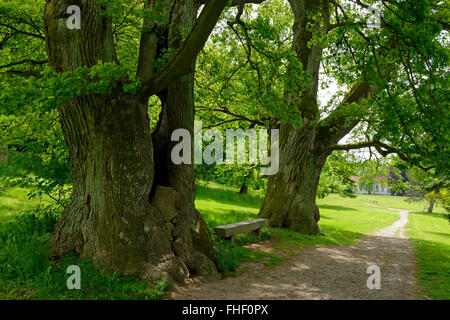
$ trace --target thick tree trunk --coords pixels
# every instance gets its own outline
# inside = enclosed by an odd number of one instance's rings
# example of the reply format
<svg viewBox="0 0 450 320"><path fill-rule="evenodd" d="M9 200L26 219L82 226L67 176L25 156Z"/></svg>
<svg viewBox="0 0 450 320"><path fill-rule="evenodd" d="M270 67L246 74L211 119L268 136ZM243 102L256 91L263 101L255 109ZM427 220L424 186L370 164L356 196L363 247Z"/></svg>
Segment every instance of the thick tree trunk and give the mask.
<svg viewBox="0 0 450 320"><path fill-rule="evenodd" d="M240 194L247 194L248 192L248 187L246 183L247 182L243 182L240 188L239 193Z"/></svg>
<svg viewBox="0 0 450 320"><path fill-rule="evenodd" d="M428 213L433 213L434 205L435 207L436 200L432 199L430 199L428 210Z"/></svg>
<svg viewBox="0 0 450 320"><path fill-rule="evenodd" d="M68 104L61 112L61 123L68 147L72 164L73 188L70 204L63 213L52 238L52 255L60 255L73 251L98 261L109 271L116 271L149 279L157 278L164 275L181 282L185 275L182 266L172 251L170 236L165 226L168 218L156 207L151 205L149 198L153 183L154 174L151 136L149 130L142 130L149 127L146 102L116 98L112 100L98 101L93 105L84 99ZM99 107L102 115L95 115Z"/></svg>
<svg viewBox="0 0 450 320"><path fill-rule="evenodd" d="M172 132L180 128L187 129L191 135L191 141L193 141L194 131L194 73L192 72L180 79L173 81L160 96L162 101L162 108L159 125L152 138L155 143L155 163L158 169L155 184L170 187L178 193L182 205L177 216L169 227L172 231L172 244L175 254L183 260L189 270L196 274L202 275L212 279L219 277L214 263L215 259L215 254L208 228L202 217L195 207L195 199L196 189L194 177L194 166L190 164L174 165L171 159L171 151L177 142L172 142L170 138ZM167 47L173 50L179 49L182 39L182 29L191 30L194 24L199 3L193 0L175 2L171 17L171 25L176 25L180 27L167 29ZM194 69L195 61L190 69Z"/></svg>
<svg viewBox="0 0 450 320"><path fill-rule="evenodd" d="M269 178L268 189L260 211L260 215L269 219L270 225L274 227L283 227L309 234L319 234L318 222L320 218L319 211L315 201L320 173L328 155L324 153L318 144L317 131L317 126L313 124L318 114L317 96L320 61L322 50L320 44L309 45L313 37L311 26L319 32L321 26L319 22L312 19L313 13L320 14L324 9L321 2L310 0L289 0L295 19L293 27L293 37L292 49L295 53L305 72L310 75L312 80L310 84L299 83L294 91L288 87L286 93L292 109L300 111L302 124L301 128L288 124L281 124L280 151L280 160L279 173Z"/></svg>
<svg viewBox="0 0 450 320"><path fill-rule="evenodd" d="M335 110L325 119L318 121L320 115L317 102L320 62L323 50L319 41L315 41L312 31L326 33L329 25L328 17L330 9L328 1L302 0L289 0L294 16L292 49L296 54L304 72L310 75L312 81L302 82L295 85L295 90L288 86L286 93L291 109L300 111L301 128L286 123L281 125L280 155L279 173L269 178L268 189L259 214L270 219L270 226L283 227L309 234L315 234L319 232L318 222L320 218L319 210L316 204L316 193L322 168L335 145L359 123L359 119L339 110ZM346 96L339 107L351 103L359 103L367 94L370 89L367 83L361 82L355 84ZM320 16L323 20L315 19Z"/></svg>
<svg viewBox="0 0 450 320"><path fill-rule="evenodd" d="M0 149L0 164L8 165L8 146L1 146Z"/></svg>
<svg viewBox="0 0 450 320"><path fill-rule="evenodd" d="M189 74L182 80L174 81L162 96L162 110L158 127L153 134L153 140L155 144L155 162L157 169L156 184L177 191L181 205L178 215L168 225L171 232L174 252L186 263L188 269L197 274L201 274L211 278L218 277L214 264L215 256L208 227L199 213L195 208L195 199L196 187L194 181L194 168L192 164L174 165L171 160L171 151L176 143L170 140L170 134L175 130L181 128L187 129L190 133L193 141L194 121L194 74Z"/></svg>
<svg viewBox="0 0 450 320"><path fill-rule="evenodd" d="M69 206L65 209L52 237L52 255L58 256L74 251L79 254L94 259L108 270L155 280L163 276L170 282L182 282L190 272L215 279L219 277L214 262L214 250L207 226L194 206L195 189L193 166L175 166L170 161L170 134L174 128L185 128L193 132L193 78L190 74L187 81L176 80L164 92L164 129L153 136L150 132L147 99L123 93L121 88L114 89L111 94L95 94L74 98L65 104L60 111L60 119L70 156L72 167L73 191ZM59 72L69 71L81 66L93 66L99 61L112 62L116 61L109 18L102 16L97 1L77 1L82 9L82 31L69 31L60 15L68 6L63 0L47 1L44 17L49 59L52 68ZM171 4L177 8L172 11L173 25L185 23L181 16L185 13L194 20L196 11L192 0L183 5L190 6L186 12L179 2Z"/></svg>
<svg viewBox="0 0 450 320"><path fill-rule="evenodd" d="M319 212L316 202L316 194L321 170L326 160L327 154L316 151L315 143L316 137L316 131L314 127L306 126L300 129L294 127L290 125L283 125L281 129L280 154L280 164L279 171L276 175L269 177L268 189L260 211L260 215L268 219L272 227L286 227L293 230L308 234L315 234L319 233L318 222L320 218Z"/></svg>
<svg viewBox="0 0 450 320"><path fill-rule="evenodd" d="M248 192L248 187L247 182L251 174L251 170L244 175L242 184L241 185L239 192L239 194L247 194Z"/></svg>

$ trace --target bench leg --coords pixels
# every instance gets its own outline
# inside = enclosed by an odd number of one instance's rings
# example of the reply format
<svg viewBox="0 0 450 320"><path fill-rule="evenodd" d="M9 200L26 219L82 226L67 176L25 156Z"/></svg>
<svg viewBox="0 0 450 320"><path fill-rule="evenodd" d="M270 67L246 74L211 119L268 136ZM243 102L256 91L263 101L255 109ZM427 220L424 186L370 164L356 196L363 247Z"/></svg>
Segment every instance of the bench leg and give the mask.
<svg viewBox="0 0 450 320"><path fill-rule="evenodd" d="M225 239L230 241L230 242L234 244L234 237L232 236L230 237L226 237Z"/></svg>
<svg viewBox="0 0 450 320"><path fill-rule="evenodd" d="M252 234L259 238L260 240L261 238L261 229L256 230L252 231Z"/></svg>

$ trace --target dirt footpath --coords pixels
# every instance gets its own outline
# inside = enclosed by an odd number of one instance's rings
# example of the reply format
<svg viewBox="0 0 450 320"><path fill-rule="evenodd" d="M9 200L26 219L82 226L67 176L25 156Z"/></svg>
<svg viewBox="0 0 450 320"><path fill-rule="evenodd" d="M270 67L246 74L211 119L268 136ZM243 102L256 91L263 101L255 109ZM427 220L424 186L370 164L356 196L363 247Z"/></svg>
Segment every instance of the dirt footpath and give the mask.
<svg viewBox="0 0 450 320"><path fill-rule="evenodd" d="M193 281L189 284L174 291L167 296L168 299L186 299L190 300L223 299L251 300L270 299L399 299L417 299L419 292L415 277L416 272L415 257L410 242L405 233L405 226L408 221L408 211L403 210L389 209L398 211L400 219L390 226L379 231L373 235L365 237L354 246L319 246L303 249L299 249L297 254L274 266L266 266L261 263L243 263L239 270L240 276L226 278L217 282L203 283ZM367 268L372 265L379 266L381 271L381 289L367 289L367 279L371 274L367 274ZM271 241L265 241L249 246L255 249L270 250Z"/></svg>

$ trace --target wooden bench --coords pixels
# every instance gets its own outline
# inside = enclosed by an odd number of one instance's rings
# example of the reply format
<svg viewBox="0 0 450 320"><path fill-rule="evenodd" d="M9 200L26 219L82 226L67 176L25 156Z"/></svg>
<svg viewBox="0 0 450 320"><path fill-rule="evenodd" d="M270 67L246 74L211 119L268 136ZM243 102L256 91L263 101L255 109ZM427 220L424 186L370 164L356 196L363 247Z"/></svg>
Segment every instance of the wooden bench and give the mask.
<svg viewBox="0 0 450 320"><path fill-rule="evenodd" d="M215 233L221 237L231 241L234 244L234 236L242 233L251 232L260 238L261 236L261 229L269 224L267 219L255 219L253 220L246 221L215 227L214 229Z"/></svg>

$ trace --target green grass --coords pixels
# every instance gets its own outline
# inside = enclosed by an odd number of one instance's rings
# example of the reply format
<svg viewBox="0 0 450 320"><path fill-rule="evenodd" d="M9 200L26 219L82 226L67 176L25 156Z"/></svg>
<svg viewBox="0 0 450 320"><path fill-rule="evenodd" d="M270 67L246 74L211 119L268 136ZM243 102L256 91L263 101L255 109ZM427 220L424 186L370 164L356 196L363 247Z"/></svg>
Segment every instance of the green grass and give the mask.
<svg viewBox="0 0 450 320"><path fill-rule="evenodd" d="M381 208L373 207L362 204L358 198L343 198L336 195L331 195L323 199L317 200L321 216L319 223L320 230L324 235L312 236L305 235L285 230L279 229L275 232L282 234L281 243L287 243L302 247L308 245L349 245L353 244L362 237L373 233L378 230L390 225L399 219L398 213Z"/></svg>
<svg viewBox="0 0 450 320"><path fill-rule="evenodd" d="M209 188L199 187L197 192L196 201L196 206L203 216L210 229L212 234L215 226L253 219L257 217L261 200L261 198L248 195L240 195L234 190L213 184L209 184ZM275 254L264 253L244 248L242 245L257 241L251 234L243 234L235 237L235 245L213 236L217 250L217 258L219 270L226 275L234 275L238 266L241 261L260 261L268 265L273 265L283 259ZM268 239L270 235L266 228L262 235L262 239Z"/></svg>
<svg viewBox="0 0 450 320"><path fill-rule="evenodd" d="M47 221L22 221L18 213L50 202L27 199L28 188L13 187L0 192L0 222L3 228L18 227L23 231L9 232L3 229L3 234L26 234L22 240L16 236L8 238L4 236L0 248L0 299L160 299L165 291L164 282L144 283L134 278L117 275L108 275L93 266L91 262L68 256L56 263L47 261L51 219ZM393 223L399 217L396 212L361 204L365 202L372 203L376 200L378 205L411 210L423 210L422 205L415 203L409 203L400 197L369 195L360 195L355 198L342 198L336 195L331 195L318 201L321 214L319 226L324 235L310 236L282 229L263 229L263 239L273 238L275 247L280 250L275 253L264 253L245 248L243 245L257 240L250 235L241 235L236 238L236 245L212 236L216 244L219 269L226 275L233 275L241 261L260 261L268 265L274 265L297 251L292 249L313 245L346 245L355 243L357 239L374 232ZM416 213L411 215L410 236L416 249L420 270L420 276L427 295L435 299L448 297L449 288L450 252L450 226L448 221L438 214L431 215ZM196 205L210 228L220 225L257 218L262 197L238 194L235 190L212 184L209 188L199 187L197 192ZM71 264L82 264L85 282L90 284L79 290L68 291L65 286L65 268Z"/></svg>
<svg viewBox="0 0 450 320"><path fill-rule="evenodd" d="M42 200L38 199L29 200L27 196L30 190L29 188L15 187L10 187L12 188L0 189L0 224L9 222L13 221L15 216L20 212L32 209L39 205L46 205L51 202L47 199Z"/></svg>
<svg viewBox="0 0 450 320"><path fill-rule="evenodd" d="M222 225L245 220L254 219L258 215L261 198L245 195L241 195L236 192L229 191L217 188L198 188L196 199L196 207L201 212L207 223L211 227Z"/></svg>
<svg viewBox="0 0 450 320"><path fill-rule="evenodd" d="M309 236L282 229L276 229L272 232L283 242L295 243L300 246L319 244L329 245L334 244L351 244L363 236L374 232L391 224L399 218L396 212L362 204L358 198L343 198L336 195L332 195L317 201L321 212L320 229L326 235L316 236ZM198 188L196 205L210 227L253 219L257 218L262 198L254 197L240 194L215 187L216 188Z"/></svg>
<svg viewBox="0 0 450 320"><path fill-rule="evenodd" d="M236 246L220 242L216 242L219 252L219 266L224 265L221 269L224 273L233 273L241 260L255 260L262 261L269 265L275 264L291 254L292 249L312 245L347 245L355 243L357 239L374 232L393 223L399 218L398 213L380 208L364 205L356 198L342 198L336 195L332 195L318 201L321 214L320 227L323 235L314 236L306 235L283 229L263 229L263 238L272 237L275 241L275 246L278 250L277 254L264 254L244 248L240 245L255 241L248 235L240 235L236 237ZM235 191L231 191L218 185L210 185L209 188L198 187L196 202L196 207L200 211L211 230L216 226L257 218L262 199L258 197L239 194Z"/></svg>
<svg viewBox="0 0 450 320"><path fill-rule="evenodd" d="M429 203L423 198L415 198L394 196L374 195L357 195L356 199L360 202L370 203L375 204L381 206L393 208L398 209L412 210L419 211L424 211L428 210ZM435 205L433 212L436 213L445 213L445 209L439 205Z"/></svg>
<svg viewBox="0 0 450 320"><path fill-rule="evenodd" d="M166 284L163 279L155 282L141 281L134 277L128 277L117 274L106 274L100 267L95 267L91 261L73 256L66 256L57 261L48 261L48 255L50 240L50 236L60 212L53 206L45 206L49 201L30 200L26 197L30 189L14 187L0 192L0 300L11 299L138 299L142 300L151 299L162 299L166 289ZM69 265L78 265L81 270L81 290L68 290L66 284L67 276L66 271Z"/></svg>
<svg viewBox="0 0 450 320"><path fill-rule="evenodd" d="M419 268L419 282L424 291L425 296L434 299L441 299L450 300L450 222L443 215L437 214L418 213L411 213L409 217L410 221L408 225L409 230L408 233L415 251Z"/></svg>

